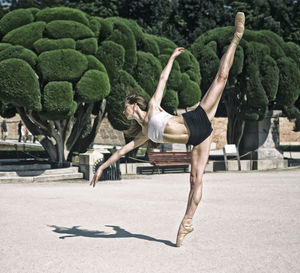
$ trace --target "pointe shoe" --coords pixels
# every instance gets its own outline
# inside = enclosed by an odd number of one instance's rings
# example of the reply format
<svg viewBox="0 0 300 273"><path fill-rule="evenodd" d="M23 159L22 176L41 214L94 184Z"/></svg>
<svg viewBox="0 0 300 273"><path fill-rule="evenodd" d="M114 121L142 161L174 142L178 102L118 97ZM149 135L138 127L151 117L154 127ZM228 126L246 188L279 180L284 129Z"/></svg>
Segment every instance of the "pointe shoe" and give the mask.
<svg viewBox="0 0 300 273"><path fill-rule="evenodd" d="M183 240L185 236L194 230L193 226L192 225L192 218L184 218L181 223L178 231L176 243L176 246L179 247L182 245Z"/></svg>
<svg viewBox="0 0 300 273"><path fill-rule="evenodd" d="M235 21L235 34L234 34L237 44L242 37L244 32L245 26L245 16L243 12L239 12L236 14Z"/></svg>

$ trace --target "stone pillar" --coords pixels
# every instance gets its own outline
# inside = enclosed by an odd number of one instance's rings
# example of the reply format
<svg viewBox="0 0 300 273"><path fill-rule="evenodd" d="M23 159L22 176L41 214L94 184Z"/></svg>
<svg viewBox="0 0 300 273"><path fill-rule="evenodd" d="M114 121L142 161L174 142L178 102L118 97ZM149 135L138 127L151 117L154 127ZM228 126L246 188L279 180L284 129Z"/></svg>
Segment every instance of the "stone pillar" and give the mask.
<svg viewBox="0 0 300 273"><path fill-rule="evenodd" d="M94 174L94 167L95 165L98 161L103 159L104 157L103 153L100 151L94 150L90 150L92 151L86 151L88 152L79 155L79 171L83 173L84 175L84 179L91 180Z"/></svg>
<svg viewBox="0 0 300 273"><path fill-rule="evenodd" d="M284 161L282 151L280 150L279 127L279 118L283 112L276 110L272 110L274 111L270 111L262 121L246 121L244 133L239 149L240 149L240 155L242 156L249 152L254 151L244 158L252 159L254 163L252 169L263 169L282 168L287 167L287 162Z"/></svg>

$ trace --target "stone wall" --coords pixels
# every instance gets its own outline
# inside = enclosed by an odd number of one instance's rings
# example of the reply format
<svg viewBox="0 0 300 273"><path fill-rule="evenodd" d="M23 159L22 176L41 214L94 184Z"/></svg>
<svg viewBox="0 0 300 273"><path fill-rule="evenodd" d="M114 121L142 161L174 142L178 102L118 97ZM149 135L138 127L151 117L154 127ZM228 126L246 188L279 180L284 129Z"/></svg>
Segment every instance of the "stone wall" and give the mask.
<svg viewBox="0 0 300 273"><path fill-rule="evenodd" d="M280 137L280 142L300 142L300 132L294 132L293 130L295 125L294 122L290 122L287 118L282 117L279 119Z"/></svg>
<svg viewBox="0 0 300 273"><path fill-rule="evenodd" d="M105 117L102 121L97 135L96 136L94 143L98 144L107 145L119 145L121 146L125 144L125 140L122 132L117 130L114 130L108 119Z"/></svg>
<svg viewBox="0 0 300 273"><path fill-rule="evenodd" d="M226 143L227 145L227 136L226 138L227 130L227 125L228 121L227 118L214 118L212 121L213 133L213 137L212 142L216 143L216 149L218 149L223 148Z"/></svg>
<svg viewBox="0 0 300 273"><path fill-rule="evenodd" d="M18 139L18 124L20 120L20 118L17 114L15 117L9 119L5 119L7 124L8 134L8 139ZM2 123L3 119L4 118L0 117L0 123Z"/></svg>

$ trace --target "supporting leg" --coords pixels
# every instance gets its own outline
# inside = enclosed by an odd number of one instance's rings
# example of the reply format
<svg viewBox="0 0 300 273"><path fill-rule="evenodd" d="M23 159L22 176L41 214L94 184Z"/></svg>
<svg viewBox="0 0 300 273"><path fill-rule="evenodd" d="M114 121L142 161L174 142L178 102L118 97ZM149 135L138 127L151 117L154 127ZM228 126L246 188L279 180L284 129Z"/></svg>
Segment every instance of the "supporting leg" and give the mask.
<svg viewBox="0 0 300 273"><path fill-rule="evenodd" d="M239 12L236 16L235 21L235 28L236 28L233 40L231 42L226 52L221 59L218 71L216 76L212 84L202 99L200 103L202 107L206 112L210 121L214 118L217 108L228 78L229 72L232 66L236 49L239 42L243 35L244 30L244 26L245 20L244 13Z"/></svg>
<svg viewBox="0 0 300 273"><path fill-rule="evenodd" d="M192 219L201 200L202 196L202 180L206 164L207 164L212 136L212 135L201 143L193 148L192 153L191 171L190 178L190 190L185 215L180 225L177 236L176 244L179 248L181 246L184 238L187 234L193 231Z"/></svg>

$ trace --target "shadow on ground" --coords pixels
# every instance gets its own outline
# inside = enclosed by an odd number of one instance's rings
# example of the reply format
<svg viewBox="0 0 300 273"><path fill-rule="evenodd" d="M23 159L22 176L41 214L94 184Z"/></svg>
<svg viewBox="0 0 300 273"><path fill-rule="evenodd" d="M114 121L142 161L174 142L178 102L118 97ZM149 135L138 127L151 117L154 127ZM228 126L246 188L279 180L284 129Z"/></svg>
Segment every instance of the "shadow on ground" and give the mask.
<svg viewBox="0 0 300 273"><path fill-rule="evenodd" d="M101 238L130 238L130 237L144 240L157 242L166 244L166 245L170 246L175 247L176 245L170 241L166 240L157 239L153 237L141 234L137 234L131 233L130 232L123 229L118 226L110 225L105 225L106 227L110 227L116 232L113 234L109 234L102 231L93 230L81 229L80 226L73 226L72 228L56 226L57 225L48 225L49 227L54 228L53 232L61 234L65 234L65 235L58 237L61 239L77 237Z"/></svg>

